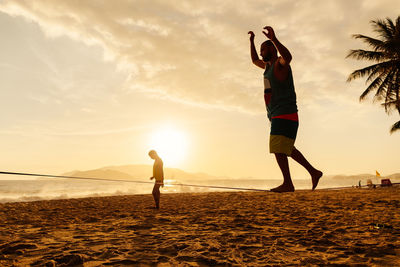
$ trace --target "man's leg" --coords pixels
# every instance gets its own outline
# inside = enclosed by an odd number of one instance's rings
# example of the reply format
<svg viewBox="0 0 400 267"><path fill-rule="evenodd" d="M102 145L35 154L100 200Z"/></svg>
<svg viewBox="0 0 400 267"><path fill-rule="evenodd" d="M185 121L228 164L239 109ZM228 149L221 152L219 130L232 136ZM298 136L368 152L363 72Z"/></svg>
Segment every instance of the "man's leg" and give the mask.
<svg viewBox="0 0 400 267"><path fill-rule="evenodd" d="M285 192L294 192L294 187L291 179L288 161L287 155L280 153L275 153L275 156L284 178L284 180L283 184L275 188L271 189L272 192L276 192L280 193Z"/></svg>
<svg viewBox="0 0 400 267"><path fill-rule="evenodd" d="M317 186L320 178L322 177L323 173L320 171L314 168L306 159L302 154L300 151L295 148L294 147L291 156L294 160L300 164L310 173L312 180L312 190L314 190Z"/></svg>
<svg viewBox="0 0 400 267"><path fill-rule="evenodd" d="M155 201L156 208L159 209L160 196L160 192L159 189L160 185L156 184L155 184L153 188L152 195L153 193L153 197Z"/></svg>

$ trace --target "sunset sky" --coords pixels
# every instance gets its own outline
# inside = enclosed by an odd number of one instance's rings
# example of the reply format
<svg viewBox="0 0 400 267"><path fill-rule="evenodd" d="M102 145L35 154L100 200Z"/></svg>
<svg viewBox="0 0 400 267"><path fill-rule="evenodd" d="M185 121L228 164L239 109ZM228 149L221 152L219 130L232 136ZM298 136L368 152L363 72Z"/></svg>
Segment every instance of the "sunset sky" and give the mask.
<svg viewBox="0 0 400 267"><path fill-rule="evenodd" d="M229 177L282 178L274 157L268 151L269 126L263 101L263 71L251 64L247 31L254 30L257 49L265 38L261 31L267 24L273 27L278 38L292 53L292 65L299 109L300 123L296 146L314 165L328 175L374 173L376 169L383 175L400 172L400 131L390 135L389 130L392 124L399 120L399 114L387 115L381 107L370 98L361 104L357 99L365 88L365 78L347 84L347 76L354 70L372 63L345 58L350 49L367 48L360 40L352 39L351 35L358 33L376 37L369 22L374 19L395 18L399 15L400 1L392 0L347 1L288 0L274 1L148 1L52 0L10 1L0 0L0 125L1 171L41 172L58 174L73 170L85 170L111 165L140 164L153 164L147 153L151 149L165 150L163 157L166 167L174 167L189 171ZM307 172L290 160L293 179L307 178ZM170 141L161 143L167 136Z"/></svg>

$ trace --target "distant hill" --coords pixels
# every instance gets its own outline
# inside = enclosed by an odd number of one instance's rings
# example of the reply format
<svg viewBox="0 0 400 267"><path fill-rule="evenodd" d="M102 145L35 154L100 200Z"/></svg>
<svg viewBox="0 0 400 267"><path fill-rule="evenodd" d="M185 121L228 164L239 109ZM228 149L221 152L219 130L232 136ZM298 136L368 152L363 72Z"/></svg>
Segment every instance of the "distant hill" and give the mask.
<svg viewBox="0 0 400 267"><path fill-rule="evenodd" d="M77 170L62 174L68 176L91 177L96 177L104 179L106 178L111 179L141 180L148 180L152 175L152 165L124 165L120 166L109 166L91 170L81 171ZM191 173L175 168L164 168L164 175L165 179L170 179L180 181L193 181L216 180L222 180L226 179L230 180L234 178L215 176L203 173Z"/></svg>
<svg viewBox="0 0 400 267"><path fill-rule="evenodd" d="M380 180L384 178L389 178L393 182L400 182L400 173L396 173L390 175L378 177L372 174L368 174L350 175L340 175L330 176L329 178L336 180L339 180L343 181L344 180L354 182L352 183L357 184L360 180L364 183L369 179L374 183L380 183Z"/></svg>
<svg viewBox="0 0 400 267"><path fill-rule="evenodd" d="M91 170L81 171L77 170L62 174L65 175L70 176L91 177L96 177L104 179L119 179L134 180L147 181L152 174L152 165L124 165L120 166L109 166ZM204 173L191 173L175 168L164 168L164 173L165 179L175 180L183 183L189 181L193 182L212 181L244 180L248 181L252 180L256 181L266 179L257 179L250 177L238 179L229 177L215 176ZM372 174L346 175L334 175L324 176L324 179L341 182L348 182L351 184L357 184L360 179L364 185L368 179L371 179L373 183L380 183L380 179L385 178L390 178L394 182L400 182L400 173L396 173L378 178Z"/></svg>
<svg viewBox="0 0 400 267"><path fill-rule="evenodd" d="M376 176L371 174L359 174L357 175L337 175L331 176L332 179L339 180L345 180L343 179L352 180L358 180L369 179L376 178Z"/></svg>
<svg viewBox="0 0 400 267"><path fill-rule="evenodd" d="M96 170L78 171L73 171L66 173L65 173L61 175L68 176L86 177L88 178L93 177L91 178L111 179L132 180L134 177L126 173L115 170L103 169L94 169Z"/></svg>
<svg viewBox="0 0 400 267"><path fill-rule="evenodd" d="M386 178L395 179L399 179L400 181L400 173L396 173L385 177Z"/></svg>
<svg viewBox="0 0 400 267"><path fill-rule="evenodd" d="M335 175L330 177L330 178L335 179L365 179L376 178L376 176L372 174L360 174L358 175ZM400 179L400 173L397 173L389 175L385 176L380 177L382 178L389 178Z"/></svg>

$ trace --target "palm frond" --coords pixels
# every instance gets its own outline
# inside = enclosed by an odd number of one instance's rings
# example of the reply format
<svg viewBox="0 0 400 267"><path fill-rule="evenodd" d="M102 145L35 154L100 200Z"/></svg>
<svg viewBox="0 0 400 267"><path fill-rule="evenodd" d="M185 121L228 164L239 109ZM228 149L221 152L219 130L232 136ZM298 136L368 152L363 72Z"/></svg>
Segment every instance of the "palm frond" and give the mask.
<svg viewBox="0 0 400 267"><path fill-rule="evenodd" d="M390 18L386 18L386 20L387 24L390 29L391 32L394 33L396 32L396 26Z"/></svg>
<svg viewBox="0 0 400 267"><path fill-rule="evenodd" d="M379 77L377 77L367 88L361 95L359 98L359 101L363 101L368 94L372 91L379 87L380 87L381 83L382 85L383 80Z"/></svg>
<svg viewBox="0 0 400 267"><path fill-rule="evenodd" d="M389 110L389 109L392 110L397 110L400 115L400 100L392 100L381 104L383 106Z"/></svg>
<svg viewBox="0 0 400 267"><path fill-rule="evenodd" d="M374 31L376 32L381 36L386 39L388 40L393 38L394 31L393 33L387 20L391 20L388 18L387 17L386 21L382 20L379 20L381 19L371 21L372 25L373 23Z"/></svg>
<svg viewBox="0 0 400 267"><path fill-rule="evenodd" d="M398 68L396 77L395 82L395 86L397 87L396 90L396 95L395 100L397 100L397 102L396 106L397 110L399 113L400 115L400 71Z"/></svg>
<svg viewBox="0 0 400 267"><path fill-rule="evenodd" d="M389 102L392 99L393 91L394 84L393 79L396 73L397 72L393 71L392 72L388 74L385 80L382 84L381 86L383 87L384 86L386 90L385 95L386 93L385 99L385 103ZM389 114L390 114L390 105L384 105L385 107L385 112ZM378 88L377 92L379 90Z"/></svg>
<svg viewBox="0 0 400 267"><path fill-rule="evenodd" d="M400 121L399 121L394 124L392 126L390 130L390 132L391 134L395 132L396 131L400 130Z"/></svg>
<svg viewBox="0 0 400 267"><path fill-rule="evenodd" d="M361 40L373 47L375 51L382 50L384 49L385 45L385 43L381 40L369 37L364 35L359 34L355 34L354 33L353 38L358 39L363 39Z"/></svg>
<svg viewBox="0 0 400 267"><path fill-rule="evenodd" d="M380 77L382 78L387 72L385 68L378 67L376 68L368 74L368 76L365 83L366 83L366 84L370 82L378 77Z"/></svg>
<svg viewBox="0 0 400 267"><path fill-rule="evenodd" d="M389 114L391 110L396 109L400 112L400 104L399 91L400 83L399 85L400 77L400 70L396 70L392 72L392 74L391 81L389 82L387 86L385 102L383 104L385 108L385 111Z"/></svg>
<svg viewBox="0 0 400 267"><path fill-rule="evenodd" d="M379 88L377 90L376 95L381 94L379 95L383 95L383 92L388 90L385 89L389 89L392 84L393 84L393 80L392 80L394 75L394 71L390 71L389 73L386 73L382 75L386 76ZM386 99L386 95L385 93L385 97Z"/></svg>
<svg viewBox="0 0 400 267"><path fill-rule="evenodd" d="M398 108L396 107L400 105L400 100L394 99L392 100L390 100L384 103L381 104L383 105L387 105L396 106L394 107Z"/></svg>
<svg viewBox="0 0 400 267"><path fill-rule="evenodd" d="M374 79L378 75L383 75L383 74L392 72L397 70L397 65L396 61L392 60L389 60L389 61L378 63L378 67L371 71L368 75L366 82L367 83Z"/></svg>
<svg viewBox="0 0 400 267"><path fill-rule="evenodd" d="M374 31L378 34L378 38L374 38L360 34L352 35L356 39L360 39L370 46L371 50L364 50L360 49L354 50L350 50L346 58L353 58L359 60L374 61L378 63L354 71L347 77L348 82L361 77L367 77L366 84L370 83L360 97L360 101L364 100L371 92L375 91L373 101L382 101L381 104L389 115L393 110L397 110L400 115L400 15L394 21L389 18L370 21ZM390 131L392 133L400 129L400 121L394 124Z"/></svg>
<svg viewBox="0 0 400 267"><path fill-rule="evenodd" d="M399 62L396 60L387 60L389 61L381 62L354 71L348 76L347 81L348 82L352 81L352 80L366 76L368 76L366 80L366 84L377 77L378 75L382 75L383 74L388 73L399 68Z"/></svg>
<svg viewBox="0 0 400 267"><path fill-rule="evenodd" d="M380 61L384 59L385 58L385 54L383 52L379 51L370 51L359 49L355 50L350 50L349 54L345 57L347 58L352 57L350 58L354 58L358 60L367 60Z"/></svg>
<svg viewBox="0 0 400 267"><path fill-rule="evenodd" d="M400 38L400 16L398 16L396 20L395 31L395 36L398 38Z"/></svg>
<svg viewBox="0 0 400 267"><path fill-rule="evenodd" d="M389 96L388 97L387 91L388 93L388 89L392 82L393 72L388 72L390 73L386 73L380 76L381 80L384 76L386 76L383 80L381 84L378 86L377 87L376 92L374 96L373 101L376 102L380 101L383 99L385 99L385 103L387 101ZM385 106L385 110L387 113L387 110Z"/></svg>
<svg viewBox="0 0 400 267"><path fill-rule="evenodd" d="M347 82L349 82L357 78L360 78L370 74L372 72L382 64L383 63L376 63L378 64L371 65L362 69L359 69L352 72L349 76L347 80Z"/></svg>

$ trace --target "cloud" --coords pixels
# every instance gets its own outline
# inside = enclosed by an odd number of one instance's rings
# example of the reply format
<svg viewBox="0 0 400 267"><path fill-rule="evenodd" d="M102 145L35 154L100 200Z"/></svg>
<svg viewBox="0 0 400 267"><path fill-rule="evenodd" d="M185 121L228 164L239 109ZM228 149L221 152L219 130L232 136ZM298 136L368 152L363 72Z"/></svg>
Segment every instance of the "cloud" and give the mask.
<svg viewBox="0 0 400 267"><path fill-rule="evenodd" d="M258 44L263 40L261 28L267 24L273 25L279 38L292 51L295 80L299 97L310 97L311 101L318 101L322 98L330 98L332 89L341 90L345 97L350 95L342 88L335 88L340 83L342 87L347 74L354 68L353 64L344 58L353 43L349 34L362 31L367 35L371 33L368 22L383 14L391 15L396 4L375 6L372 1L280 1L267 4L263 1L238 2L226 1L176 1L170 2L158 0L150 1L99 1L95 0L77 1L46 0L24 1L6 1L0 2L0 10L12 16L21 16L38 24L49 37L67 36L88 45L98 45L103 48L105 60L115 61L118 66L129 73L128 88L191 104L206 106L217 106L227 109L236 109L249 112L264 112L262 101L262 70L258 70L250 63L247 30L255 30ZM359 16L354 16L354 10L358 10ZM307 93L308 89L314 93Z"/></svg>
<svg viewBox="0 0 400 267"><path fill-rule="evenodd" d="M53 124L49 126L39 121L33 121L25 122L25 127L13 126L8 128L10 129L4 130L0 129L0 135L18 136L29 137L35 136L36 137L51 136L55 137L60 136L77 136L75 137L84 136L102 136L138 132L151 129L152 125L148 124L138 125L126 127L121 127L117 128L113 127L106 127L105 125L101 125L96 127L91 127L88 125L91 121L86 120L79 125L74 127L69 124L70 128L68 131L65 130L62 124Z"/></svg>

